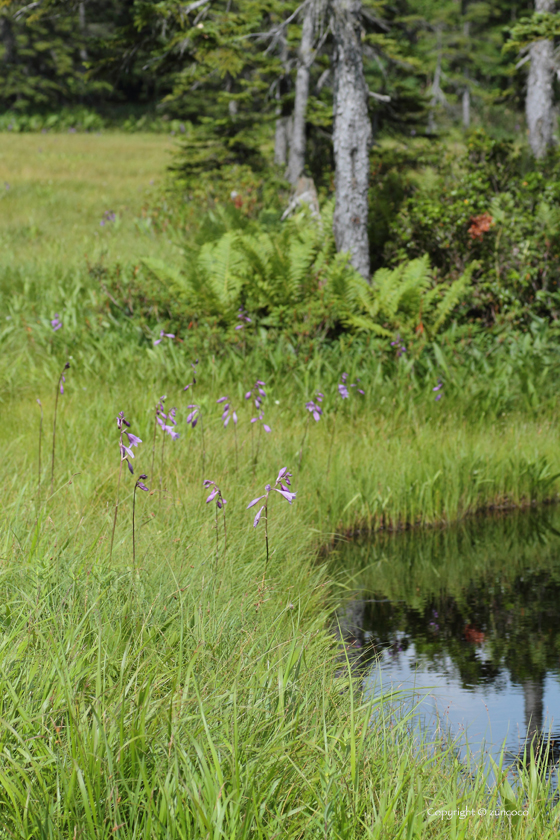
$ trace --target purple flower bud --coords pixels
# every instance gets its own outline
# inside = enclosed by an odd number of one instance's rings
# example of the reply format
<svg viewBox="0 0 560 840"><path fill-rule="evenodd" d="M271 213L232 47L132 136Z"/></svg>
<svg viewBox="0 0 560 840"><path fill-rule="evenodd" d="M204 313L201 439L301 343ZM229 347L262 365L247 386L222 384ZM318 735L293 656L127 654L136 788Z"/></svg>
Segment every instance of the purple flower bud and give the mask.
<svg viewBox="0 0 560 840"><path fill-rule="evenodd" d="M256 528L260 522L261 516L265 506L263 505L259 510L255 516L253 524L253 527Z"/></svg>
<svg viewBox="0 0 560 840"><path fill-rule="evenodd" d="M271 428L266 424L263 423L263 428L266 433L270 433L271 432Z"/></svg>
<svg viewBox="0 0 560 840"><path fill-rule="evenodd" d="M213 500L218 494L218 491L215 486L208 496L206 500L207 504Z"/></svg>
<svg viewBox="0 0 560 840"><path fill-rule="evenodd" d="M134 472L133 468L129 461L127 460L126 462L129 470L132 475Z"/></svg>
<svg viewBox="0 0 560 840"><path fill-rule="evenodd" d="M266 494L265 494L253 500L248 504L246 509L248 509L254 506L255 505L264 498L266 497Z"/></svg>
<svg viewBox="0 0 560 840"><path fill-rule="evenodd" d="M247 400L251 398L251 391L248 391L244 396L245 400Z"/></svg>
<svg viewBox="0 0 560 840"><path fill-rule="evenodd" d="M136 486L140 489L144 491L149 492L149 488L144 484L140 481L137 481Z"/></svg>

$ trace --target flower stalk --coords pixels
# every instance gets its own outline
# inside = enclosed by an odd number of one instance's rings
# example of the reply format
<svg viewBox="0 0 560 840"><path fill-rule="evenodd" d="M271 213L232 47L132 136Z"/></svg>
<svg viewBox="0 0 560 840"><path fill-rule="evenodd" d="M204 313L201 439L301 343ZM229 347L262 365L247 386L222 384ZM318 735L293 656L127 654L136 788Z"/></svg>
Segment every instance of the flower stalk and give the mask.
<svg viewBox="0 0 560 840"><path fill-rule="evenodd" d="M38 462L38 476L37 497L37 501L41 500L40 499L41 473L42 469L41 457L42 453L42 445L43 423L44 416L43 411L41 400L37 397L37 403L40 408L41 414L39 430Z"/></svg>
<svg viewBox="0 0 560 840"><path fill-rule="evenodd" d="M119 432L119 442L120 458L113 523L110 548L110 562L112 559L114 540L118 514L120 486L123 462L126 462L130 473L133 475L134 471L129 459L134 459L134 454L131 449L143 442L142 440L132 433L126 430L125 427L130 428L130 424L126 419L122 410L116 418ZM128 446L124 441L124 435L126 435L128 440Z"/></svg>
<svg viewBox="0 0 560 840"><path fill-rule="evenodd" d="M58 404L59 396L64 394L65 371L70 368L70 363L66 362L59 377L56 390L53 426L52 455L51 468L51 487L50 492L52 497L54 490L55 453L56 443L56 428Z"/></svg>
<svg viewBox="0 0 560 840"><path fill-rule="evenodd" d="M250 502L247 506L248 509L254 506L260 501L265 500L254 518L253 527L256 528L260 521L264 511L266 558L263 578L263 583L269 560L268 508L269 495L273 490L277 492L291 504L296 499L296 492L288 489L291 485L290 479L292 475L285 466L279 472L273 487L269 483L265 487L265 493Z"/></svg>
<svg viewBox="0 0 560 840"><path fill-rule="evenodd" d="M216 482L209 479L204 479L203 486L207 489L213 487L206 500L206 504L215 501L215 519L216 541L216 569L219 558L219 532L218 511L221 510L222 512L224 528L224 558L227 551L227 532L225 506L227 502L223 496L221 491Z"/></svg>
<svg viewBox="0 0 560 840"><path fill-rule="evenodd" d="M137 489L147 492L149 492L149 488L142 482L147 478L147 474L141 474L135 484L133 494L132 524L133 557L133 566L136 566L136 552L135 529L135 511L136 493Z"/></svg>

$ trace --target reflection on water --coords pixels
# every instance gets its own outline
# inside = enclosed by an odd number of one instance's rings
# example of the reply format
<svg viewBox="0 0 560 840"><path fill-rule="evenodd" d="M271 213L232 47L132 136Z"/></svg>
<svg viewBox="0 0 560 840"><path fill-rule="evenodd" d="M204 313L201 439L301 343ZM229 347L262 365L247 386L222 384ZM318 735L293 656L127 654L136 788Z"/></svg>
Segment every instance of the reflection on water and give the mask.
<svg viewBox="0 0 560 840"><path fill-rule="evenodd" d="M459 752L498 754L504 741L510 758L521 755L528 741L541 750L539 734L551 735L554 760L560 746L560 510L548 509L545 514L519 513L472 521L449 529L380 536L371 541L346 544L339 548L336 561L352 579L352 593L340 607L338 618L351 663L362 672L366 690L410 689L413 696L422 699L420 708L429 731L448 733L458 741Z"/></svg>

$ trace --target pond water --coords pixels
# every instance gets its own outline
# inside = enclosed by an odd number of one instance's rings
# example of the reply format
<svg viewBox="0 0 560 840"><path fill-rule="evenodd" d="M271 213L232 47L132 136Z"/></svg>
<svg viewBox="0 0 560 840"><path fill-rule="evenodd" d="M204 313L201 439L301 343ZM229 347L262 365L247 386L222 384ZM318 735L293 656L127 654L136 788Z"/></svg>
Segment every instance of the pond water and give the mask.
<svg viewBox="0 0 560 840"><path fill-rule="evenodd" d="M454 527L377 536L374 540L352 542L338 546L336 562L352 582L337 616L351 664L360 673L366 693L409 690L409 702L416 702L424 729L440 738L442 733L454 740L458 754L498 758L503 744L506 748L506 762L515 762L530 741L539 749L539 733L551 742L551 758L557 759L560 751L560 509L550 507L538 513L534 510L473 519Z"/></svg>

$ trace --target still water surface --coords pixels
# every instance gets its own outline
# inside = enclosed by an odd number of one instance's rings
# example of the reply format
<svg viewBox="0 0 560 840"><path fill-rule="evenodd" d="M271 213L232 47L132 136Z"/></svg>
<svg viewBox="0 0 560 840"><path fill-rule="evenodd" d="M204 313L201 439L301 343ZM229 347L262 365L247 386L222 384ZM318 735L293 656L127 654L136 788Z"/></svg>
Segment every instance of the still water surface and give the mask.
<svg viewBox="0 0 560 840"><path fill-rule="evenodd" d="M379 536L368 542L355 542L339 547L337 561L352 577L351 592L339 612L340 625L352 663L360 673L368 693L407 688L420 704L421 719L428 732L448 735L456 741L458 753L497 757L504 743L509 763L522 753L525 745L539 733L552 736L554 759L560 746L560 508L548 508L543 512L530 511L478 519L446 529Z"/></svg>

